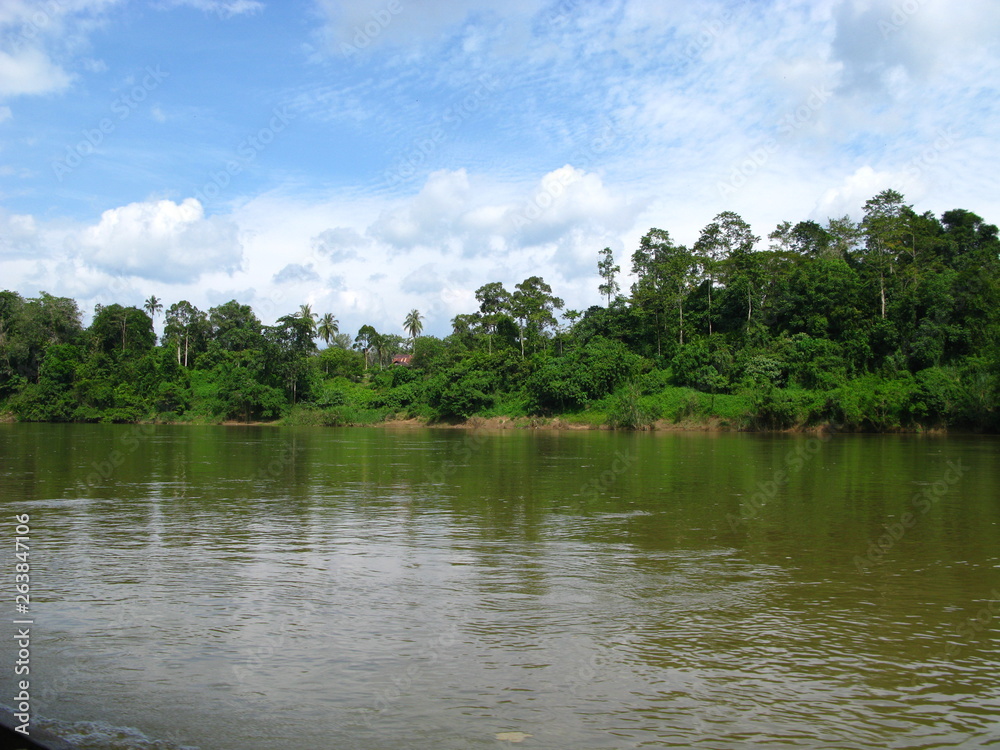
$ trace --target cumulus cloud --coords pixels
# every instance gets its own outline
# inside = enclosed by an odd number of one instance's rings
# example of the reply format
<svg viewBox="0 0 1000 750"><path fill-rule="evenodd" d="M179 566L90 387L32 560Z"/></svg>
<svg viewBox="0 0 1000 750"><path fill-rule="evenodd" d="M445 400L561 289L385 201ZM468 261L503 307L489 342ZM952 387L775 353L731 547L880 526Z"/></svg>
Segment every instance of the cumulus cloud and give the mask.
<svg viewBox="0 0 1000 750"><path fill-rule="evenodd" d="M872 0L865 3L845 0L835 7L833 15L836 31L831 50L835 59L844 64L843 83L845 88L894 90L909 80L924 80L930 73L959 60L968 60L986 45L993 45L1000 30L1000 7L990 0L971 0L959 4L928 0Z"/></svg>
<svg viewBox="0 0 1000 750"><path fill-rule="evenodd" d="M598 175L585 172L570 165L566 165L545 175L529 200L510 213L509 218L517 233L520 244L529 246L555 242L570 230L623 231L631 227L642 208L609 190Z"/></svg>
<svg viewBox="0 0 1000 750"><path fill-rule="evenodd" d="M460 217L466 212L471 200L471 187L468 175L464 168L456 171L440 170L431 174L418 194L404 204L385 211L369 229L369 235L396 248L404 249L441 243L454 230Z"/></svg>
<svg viewBox="0 0 1000 750"><path fill-rule="evenodd" d="M27 48L12 54L0 50L0 96L10 96L49 93L63 90L69 86L72 78L58 66L54 64L46 54L37 48Z"/></svg>
<svg viewBox="0 0 1000 750"><path fill-rule="evenodd" d="M607 231L621 231L630 228L644 205L633 202L609 189L598 175L567 165L543 176L536 186L520 198L512 197L510 187L474 185L465 170L433 172L415 197L386 210L367 230L371 236L398 250L432 247L459 253L467 257L495 255L522 247L532 247L557 242L565 232L587 230L601 234Z"/></svg>
<svg viewBox="0 0 1000 750"><path fill-rule="evenodd" d="M40 250L42 241L40 230L33 216L29 215L12 214L0 209L0 253L5 259L26 258L37 258Z"/></svg>
<svg viewBox="0 0 1000 750"><path fill-rule="evenodd" d="M426 295L440 292L446 285L441 273L433 262L421 266L403 278L400 284L400 289L405 292L413 294Z"/></svg>
<svg viewBox="0 0 1000 750"><path fill-rule="evenodd" d="M336 227L325 230L311 239L310 243L314 251L327 258L334 263L340 263L357 257L359 249L370 246L371 240L360 235L355 229L343 227Z"/></svg>
<svg viewBox="0 0 1000 750"><path fill-rule="evenodd" d="M89 264L106 271L171 282L193 282L205 273L220 272L231 273L239 268L242 258L242 248L236 225L223 217L206 218L201 203L190 197L180 204L167 200L131 204L104 212L99 223L84 230L79 239L79 253Z"/></svg>
<svg viewBox="0 0 1000 750"><path fill-rule="evenodd" d="M313 268L312 264L304 265L292 263L287 265L278 272L272 278L273 282L279 284L298 282L303 282L318 281L320 277Z"/></svg>
<svg viewBox="0 0 1000 750"><path fill-rule="evenodd" d="M884 190L898 187L900 182L899 176L888 172L880 172L866 165L845 178L838 186L827 190L819 200L813 215L821 220L849 215L859 218L865 202Z"/></svg>

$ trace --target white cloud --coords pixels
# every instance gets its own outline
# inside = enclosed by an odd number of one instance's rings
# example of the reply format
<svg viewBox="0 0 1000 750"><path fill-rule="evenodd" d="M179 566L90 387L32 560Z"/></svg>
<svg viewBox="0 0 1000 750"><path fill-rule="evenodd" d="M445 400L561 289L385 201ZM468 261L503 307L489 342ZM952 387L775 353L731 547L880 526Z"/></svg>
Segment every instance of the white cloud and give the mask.
<svg viewBox="0 0 1000 750"><path fill-rule="evenodd" d="M190 198L178 204L168 200L131 204L104 212L99 223L83 231L79 238L79 253L87 263L105 271L177 283L197 281L203 274L219 272L230 273L239 268L242 258L242 246L235 223L221 217L205 218L202 206L196 199Z"/></svg>
<svg viewBox="0 0 1000 750"><path fill-rule="evenodd" d="M339 0L316 0L316 7L326 24L325 31L326 41L331 51L352 54L387 45L394 46L399 44L416 45L429 41L439 43L446 37L459 31L471 17L488 17L493 20L492 29L502 28L510 35L514 29L526 29L533 15L546 5L542 0L425 0L418 5L405 0L354 0L350 3ZM475 38L467 37L464 41L465 47L477 47Z"/></svg>
<svg viewBox="0 0 1000 750"><path fill-rule="evenodd" d="M213 13L222 18L227 18L239 15L254 14L264 11L265 4L256 0L167 0L167 7L190 7L208 13Z"/></svg>
<svg viewBox="0 0 1000 750"><path fill-rule="evenodd" d="M272 282L278 284L308 282L318 281L320 278L313 268L312 264L303 265L301 264L293 263L285 266L277 273L272 278Z"/></svg>
<svg viewBox="0 0 1000 750"><path fill-rule="evenodd" d="M0 96L8 96L57 92L63 90L69 86L72 77L52 62L47 55L37 48L28 48L12 55L0 50Z"/></svg>
<svg viewBox="0 0 1000 750"><path fill-rule="evenodd" d="M40 230L34 217L30 215L12 214L0 209L0 253L5 260L17 258L30 258L37 257L43 244Z"/></svg>
<svg viewBox="0 0 1000 750"><path fill-rule="evenodd" d="M885 189L899 187L899 175L883 172L878 172L869 166L864 166L845 178L840 185L826 191L818 201L813 214L822 220L849 215L859 218L865 202Z"/></svg>
<svg viewBox="0 0 1000 750"><path fill-rule="evenodd" d="M346 227L336 227L325 230L311 239L310 243L314 251L324 256L334 263L339 263L356 258L359 250L371 246L371 240L360 235L355 229Z"/></svg>

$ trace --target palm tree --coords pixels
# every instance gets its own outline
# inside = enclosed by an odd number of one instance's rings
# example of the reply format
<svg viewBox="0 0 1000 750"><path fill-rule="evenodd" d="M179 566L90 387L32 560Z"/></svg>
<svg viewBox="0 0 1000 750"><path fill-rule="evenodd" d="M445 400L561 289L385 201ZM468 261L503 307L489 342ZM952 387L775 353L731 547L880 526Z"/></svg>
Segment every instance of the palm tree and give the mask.
<svg viewBox="0 0 1000 750"><path fill-rule="evenodd" d="M339 321L333 317L332 313L327 313L322 316L319 322L317 329L317 333L329 347L331 341L339 331Z"/></svg>
<svg viewBox="0 0 1000 750"><path fill-rule="evenodd" d="M316 320L317 314L311 311L311 304L301 304L298 317L308 321L310 328L310 332L315 336L316 330Z"/></svg>
<svg viewBox="0 0 1000 750"><path fill-rule="evenodd" d="M423 325L420 313L417 309L413 309L406 317L404 324L404 329L409 333L411 341L423 331Z"/></svg>
<svg viewBox="0 0 1000 750"><path fill-rule="evenodd" d="M150 316L150 317L155 319L156 315L163 309L163 305L159 299L155 295L151 295L146 301L143 306L143 308Z"/></svg>

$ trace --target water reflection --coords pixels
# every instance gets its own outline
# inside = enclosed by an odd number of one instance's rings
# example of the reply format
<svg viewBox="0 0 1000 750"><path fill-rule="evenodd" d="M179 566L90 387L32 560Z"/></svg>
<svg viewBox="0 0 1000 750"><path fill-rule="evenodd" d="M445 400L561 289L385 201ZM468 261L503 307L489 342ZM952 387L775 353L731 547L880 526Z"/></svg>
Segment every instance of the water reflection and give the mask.
<svg viewBox="0 0 1000 750"><path fill-rule="evenodd" d="M831 441L755 508L746 504L802 444L798 437L510 432L476 437L457 431L154 428L101 483L81 484L128 435L116 426L13 425L0 428L3 503L30 511L39 537L37 602L39 711L69 723L95 720L141 729L145 736L208 748L267 748L290 741L309 747L405 748L495 746L497 732L524 731L526 747L837 747L987 746L998 743L997 628L960 629L1000 588L1000 513L995 440L844 437ZM934 482L945 462L958 457L971 466L967 476L869 572L859 571L852 560L905 507L915 482ZM626 457L627 470L615 470L615 456Z"/></svg>

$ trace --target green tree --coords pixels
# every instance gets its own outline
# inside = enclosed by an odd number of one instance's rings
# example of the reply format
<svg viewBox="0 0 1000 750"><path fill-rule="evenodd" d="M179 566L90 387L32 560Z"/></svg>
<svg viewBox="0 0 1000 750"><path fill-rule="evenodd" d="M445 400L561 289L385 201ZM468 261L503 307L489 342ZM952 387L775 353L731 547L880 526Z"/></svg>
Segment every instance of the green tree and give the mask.
<svg viewBox="0 0 1000 750"><path fill-rule="evenodd" d="M210 308L208 313L209 335L214 343L224 351L237 352L262 349L263 343L262 325L251 307L240 303L235 300L231 300L221 305Z"/></svg>
<svg viewBox="0 0 1000 750"><path fill-rule="evenodd" d="M322 338L325 343L329 347L334 336L339 333L339 323L332 313L326 313L320 319L317 330L318 335Z"/></svg>
<svg viewBox="0 0 1000 750"><path fill-rule="evenodd" d="M903 249L905 230L903 219L905 210L909 208L904 202L902 194L889 188L866 202L864 208L865 213L862 223L866 244L865 260L878 282L880 317L884 320L887 316L887 281L890 275L894 273L897 259Z"/></svg>
<svg viewBox="0 0 1000 750"><path fill-rule="evenodd" d="M380 338L378 332L373 326L366 324L360 328L354 342L354 348L359 350L364 354L365 370L369 368L371 353L376 347Z"/></svg>
<svg viewBox="0 0 1000 750"><path fill-rule="evenodd" d="M185 367L189 367L189 356L194 342L196 350L203 350L209 330L208 316L185 299L174 304L168 309L165 317L166 323L164 331L165 343L169 341L176 347L177 362Z"/></svg>
<svg viewBox="0 0 1000 750"><path fill-rule="evenodd" d="M520 338L522 359L525 354L525 336L536 338L544 336L547 330L555 327L557 323L554 311L563 307L563 299L553 296L551 287L541 277L533 276L516 285L515 290L511 297L511 307L515 318L520 321Z"/></svg>
<svg viewBox="0 0 1000 750"><path fill-rule="evenodd" d="M480 303L479 313L488 337L488 351L492 353L492 337L497 332L497 328L501 321L511 316L512 297L500 282L491 282L477 289L475 293L476 298Z"/></svg>
<svg viewBox="0 0 1000 750"><path fill-rule="evenodd" d="M747 279L746 292L748 319L752 316L753 282L749 277L752 264L750 256L759 237L754 236L749 226L736 212L726 211L717 215L713 221L703 229L695 246L695 252L708 278L708 332L711 337L713 331L712 316L712 292L717 278L725 285L732 276L742 272Z"/></svg>
<svg viewBox="0 0 1000 750"><path fill-rule="evenodd" d="M310 335L315 337L317 326L316 322L317 314L311 310L311 304L300 304L300 309L298 313L298 317L307 322Z"/></svg>
<svg viewBox="0 0 1000 750"><path fill-rule="evenodd" d="M293 404L297 402L301 388L305 383L304 376L308 370L308 358L317 351L314 341L315 320L311 317L300 314L281 316L273 326L265 327L264 334L271 351L271 371L283 381Z"/></svg>
<svg viewBox="0 0 1000 750"><path fill-rule="evenodd" d="M608 300L608 306L610 307L614 296L618 293L620 288L616 280L617 273L620 273L620 266L615 264L612 250L608 246L599 252L598 271L604 282L599 287L599 293L606 296Z"/></svg>
<svg viewBox="0 0 1000 750"><path fill-rule="evenodd" d="M135 307L124 307L118 304L112 304L101 308L95 315L88 331L93 347L106 354L118 354L120 358L147 352L155 345L156 337L153 330L151 318L143 311Z"/></svg>
<svg viewBox="0 0 1000 750"><path fill-rule="evenodd" d="M421 315L417 309L412 309L407 315L404 321L404 328L409 335L411 342L423 331L423 325Z"/></svg>
<svg viewBox="0 0 1000 750"><path fill-rule="evenodd" d="M151 318L155 320L156 315L163 310L163 306L160 300L155 295L151 295L146 301L143 306L143 308Z"/></svg>
<svg viewBox="0 0 1000 750"><path fill-rule="evenodd" d="M696 278L697 266L696 259L686 247L676 245L666 230L653 228L641 239L639 247L632 257L632 270L637 279L632 288L632 299L634 307L645 317L653 317L657 354L662 355L662 334L666 329L669 308L676 308L678 319L678 342L684 344L684 304Z"/></svg>

